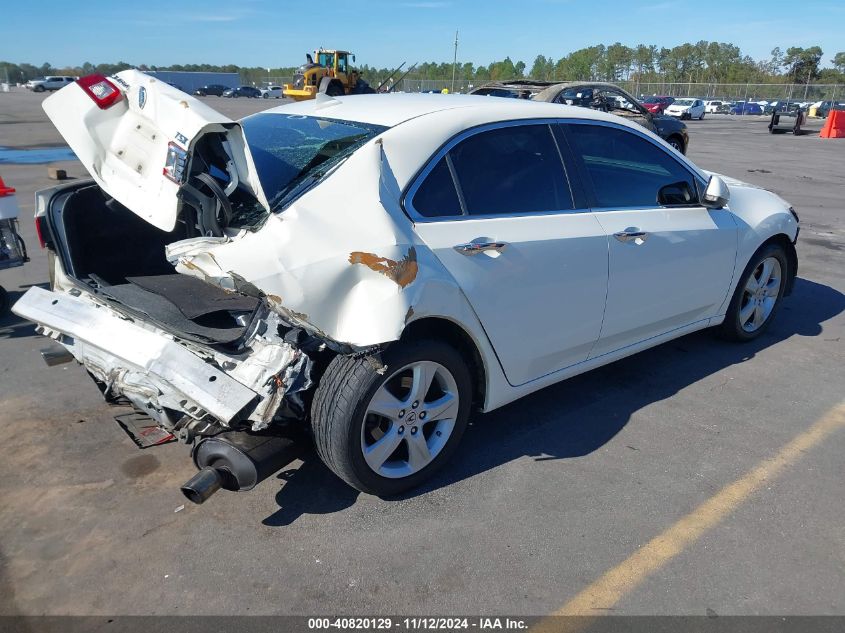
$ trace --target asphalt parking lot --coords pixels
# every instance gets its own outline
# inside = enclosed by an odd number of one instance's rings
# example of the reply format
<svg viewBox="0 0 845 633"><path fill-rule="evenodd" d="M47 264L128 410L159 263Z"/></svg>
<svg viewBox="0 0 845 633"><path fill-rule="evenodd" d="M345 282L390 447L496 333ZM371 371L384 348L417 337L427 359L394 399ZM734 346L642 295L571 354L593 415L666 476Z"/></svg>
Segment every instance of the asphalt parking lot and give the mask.
<svg viewBox="0 0 845 633"><path fill-rule="evenodd" d="M555 611L624 614L845 614L845 341L845 140L818 139L819 121L803 136L767 134L765 117L712 115L689 123L691 158L700 166L769 188L793 203L801 218L799 280L765 336L747 345L730 344L702 331L550 388L487 415L476 415L453 464L422 489L395 501L359 494L338 481L311 451L250 493L220 493L203 506L186 505L178 486L195 472L185 447L176 443L140 452L112 420L115 414L79 366L45 367L37 351L47 342L14 315L0 321L0 615L79 614L547 614ZM32 192L51 185L45 165L0 164L0 176L18 190L23 232L33 260L22 268L0 272L0 283L15 297L47 280L46 257L34 236ZM0 146L26 148L63 143L39 107L42 96L19 91L0 95ZM232 117L279 105L279 101L207 99ZM86 176L77 162L56 163L75 178Z"/></svg>

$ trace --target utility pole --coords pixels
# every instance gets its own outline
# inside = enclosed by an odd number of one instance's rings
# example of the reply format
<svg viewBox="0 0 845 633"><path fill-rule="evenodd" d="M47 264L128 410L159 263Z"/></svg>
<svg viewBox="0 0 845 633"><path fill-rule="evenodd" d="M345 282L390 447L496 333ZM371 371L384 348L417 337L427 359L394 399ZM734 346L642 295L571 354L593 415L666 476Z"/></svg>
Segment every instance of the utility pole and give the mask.
<svg viewBox="0 0 845 633"><path fill-rule="evenodd" d="M456 31L454 46L453 70L452 75L451 88L450 92L454 93L455 88L456 66L457 59L458 41L458 31Z"/></svg>
<svg viewBox="0 0 845 633"><path fill-rule="evenodd" d="M804 101L806 101L808 92L809 84L811 78L812 66L808 69L807 83L805 84Z"/></svg>

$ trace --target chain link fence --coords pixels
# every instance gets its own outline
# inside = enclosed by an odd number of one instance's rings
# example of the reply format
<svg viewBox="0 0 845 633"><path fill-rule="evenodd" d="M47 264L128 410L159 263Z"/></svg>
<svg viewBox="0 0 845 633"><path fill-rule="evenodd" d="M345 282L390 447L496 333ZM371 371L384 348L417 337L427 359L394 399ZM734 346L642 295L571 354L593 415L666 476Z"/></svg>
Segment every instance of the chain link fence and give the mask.
<svg viewBox="0 0 845 633"><path fill-rule="evenodd" d="M678 97L695 97L704 99L740 101L776 100L810 102L825 100L837 100L845 101L845 84L780 84L748 83L642 82L631 80L614 82L619 86L638 97L653 95L666 95ZM452 79L421 79L406 77L394 85L388 82L387 87L399 92L441 92L444 88L452 92ZM454 82L454 92L466 93L489 82L491 80L456 78ZM267 76L261 80L259 87L292 83L292 76L274 77ZM375 89L381 82L376 78L366 78Z"/></svg>

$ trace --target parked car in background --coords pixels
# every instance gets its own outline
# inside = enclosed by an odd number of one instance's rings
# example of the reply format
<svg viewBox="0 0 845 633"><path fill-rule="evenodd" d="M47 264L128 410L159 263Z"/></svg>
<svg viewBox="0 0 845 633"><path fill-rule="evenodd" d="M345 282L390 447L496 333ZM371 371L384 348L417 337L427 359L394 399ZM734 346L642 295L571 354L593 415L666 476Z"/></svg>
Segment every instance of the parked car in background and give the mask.
<svg viewBox="0 0 845 633"><path fill-rule="evenodd" d="M728 110L725 108L726 102L719 100L709 100L704 102L705 104L705 113L718 113L725 112Z"/></svg>
<svg viewBox="0 0 845 633"><path fill-rule="evenodd" d="M260 90L262 98L268 99L273 98L278 99L283 97L283 87L279 86L269 86L261 89Z"/></svg>
<svg viewBox="0 0 845 633"><path fill-rule="evenodd" d="M759 104L750 102L749 103L739 102L730 108L729 113L733 115L760 115L764 114L762 107Z"/></svg>
<svg viewBox="0 0 845 633"><path fill-rule="evenodd" d="M249 489L284 466L294 456L281 432L295 427L311 433L319 456L338 477L360 491L388 497L420 485L452 458L469 459L456 451L473 410L490 411L552 384L700 329L715 327L732 340L751 341L765 332L796 278L798 221L787 201L763 189L702 170L635 122L592 109L516 100L453 95L340 96L328 110L320 100L301 101L234 121L208 108L171 108L167 86L131 69L110 78L95 75L45 100L45 110L92 176L38 192L37 223L54 256L52 288L30 287L13 309L74 355L110 400L126 398L142 411L150 424L190 445L199 472L181 488L190 500L201 503L220 488ZM131 139L138 169L100 169L126 139ZM132 108L142 87L152 107Z"/></svg>
<svg viewBox="0 0 845 633"><path fill-rule="evenodd" d="M796 112L801 109L799 104L793 102L789 103L785 101L772 101L763 107L763 114L768 115L775 113L786 112L791 113Z"/></svg>
<svg viewBox="0 0 845 633"><path fill-rule="evenodd" d="M70 76L46 76L48 77L29 80L25 85L26 88L35 92L53 91L58 90L74 82L77 78Z"/></svg>
<svg viewBox="0 0 845 633"><path fill-rule="evenodd" d="M816 112L816 116L823 118L826 118L832 110L845 110L845 102L823 101L817 108Z"/></svg>
<svg viewBox="0 0 845 633"><path fill-rule="evenodd" d="M566 82L551 85L533 95L532 100L579 106L614 114L630 120L657 134L682 154L686 152L689 140L686 125L676 119L659 114L652 114L632 95L614 84L599 82Z"/></svg>
<svg viewBox="0 0 845 633"><path fill-rule="evenodd" d="M658 96L646 96L641 102L646 109L653 114L662 114L668 106L674 102L674 98L670 96Z"/></svg>
<svg viewBox="0 0 845 633"><path fill-rule="evenodd" d="M224 85L216 84L210 84L202 87L196 90L194 94L198 96L222 96L223 92L229 89L229 87Z"/></svg>
<svg viewBox="0 0 845 633"><path fill-rule="evenodd" d="M705 106L703 101L699 99L687 98L677 99L665 109L664 114L682 119L703 119L705 115Z"/></svg>
<svg viewBox="0 0 845 633"><path fill-rule="evenodd" d="M254 87L250 86L241 86L236 88L229 88L223 91L222 96L228 98L236 98L240 97L253 98L259 98L262 96L261 91Z"/></svg>

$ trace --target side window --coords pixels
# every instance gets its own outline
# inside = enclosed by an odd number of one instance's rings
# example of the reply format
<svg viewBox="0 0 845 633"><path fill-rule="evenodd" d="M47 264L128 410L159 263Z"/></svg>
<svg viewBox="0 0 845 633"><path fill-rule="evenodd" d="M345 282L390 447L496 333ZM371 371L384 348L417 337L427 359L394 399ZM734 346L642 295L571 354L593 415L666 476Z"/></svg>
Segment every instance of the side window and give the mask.
<svg viewBox="0 0 845 633"><path fill-rule="evenodd" d="M549 125L533 124L498 128L476 134L464 140L450 150L449 154L458 181L467 215L477 215L525 213L573 209L572 199L566 184L563 166Z"/></svg>
<svg viewBox="0 0 845 633"><path fill-rule="evenodd" d="M427 176L414 195L412 203L415 211L425 217L458 216L462 214L461 206L445 156L440 159L435 167Z"/></svg>
<svg viewBox="0 0 845 633"><path fill-rule="evenodd" d="M573 150L592 186L598 207L643 207L688 205L699 203L693 175L667 152L637 134L618 128L594 125L571 124L567 126L567 132L572 142Z"/></svg>

